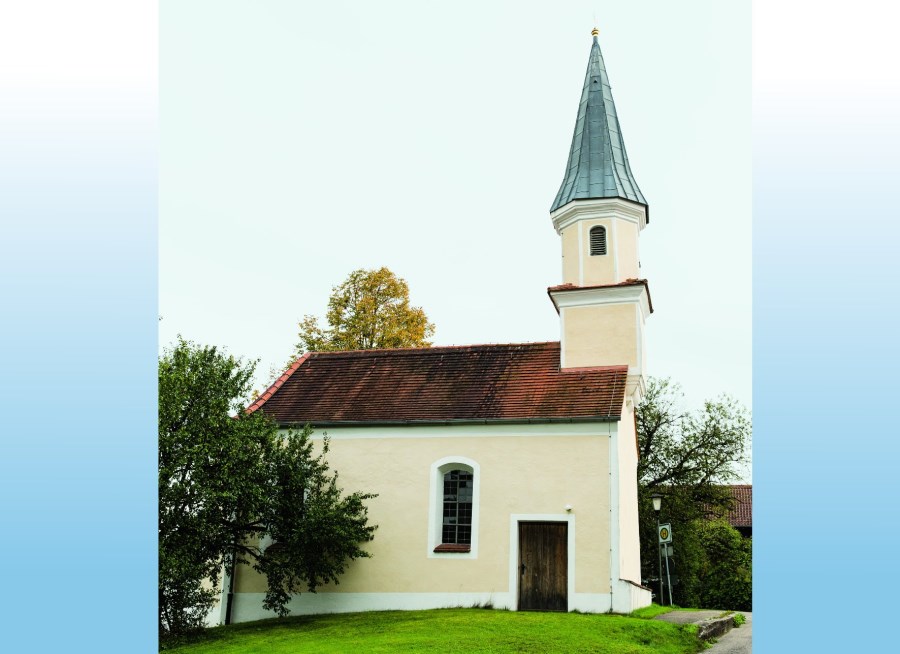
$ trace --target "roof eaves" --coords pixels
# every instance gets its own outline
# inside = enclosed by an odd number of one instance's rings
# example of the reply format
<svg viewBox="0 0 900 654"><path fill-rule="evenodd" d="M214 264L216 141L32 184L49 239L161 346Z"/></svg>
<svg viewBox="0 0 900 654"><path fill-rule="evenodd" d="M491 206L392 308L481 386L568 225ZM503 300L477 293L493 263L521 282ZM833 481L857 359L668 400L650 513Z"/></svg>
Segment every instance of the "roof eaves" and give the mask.
<svg viewBox="0 0 900 654"><path fill-rule="evenodd" d="M449 419L369 420L355 421L317 421L313 423L306 421L290 421L277 423L280 428L299 428L311 424L314 428L329 427L358 427L381 426L443 426L467 424L487 425L496 424L546 424L569 423L606 422L618 422L621 418L620 414L558 418L471 418Z"/></svg>
<svg viewBox="0 0 900 654"><path fill-rule="evenodd" d="M626 197L618 196L613 197L615 198L609 197L598 198L588 197L574 198L550 210L551 215L555 211L569 204L577 204L583 202L592 202L598 200L616 199L636 206L641 207L645 210L646 225L650 222L649 218L650 208L649 203L637 201Z"/></svg>

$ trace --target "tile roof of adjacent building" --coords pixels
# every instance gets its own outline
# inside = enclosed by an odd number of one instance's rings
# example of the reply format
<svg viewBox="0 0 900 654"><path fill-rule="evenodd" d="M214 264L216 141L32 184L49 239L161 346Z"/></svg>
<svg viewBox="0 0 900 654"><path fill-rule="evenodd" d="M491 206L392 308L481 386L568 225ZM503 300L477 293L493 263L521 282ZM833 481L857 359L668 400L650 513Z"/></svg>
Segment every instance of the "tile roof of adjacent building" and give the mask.
<svg viewBox="0 0 900 654"><path fill-rule="evenodd" d="M725 517L731 526L736 527L752 527L752 485L731 485L727 487L731 492L734 503L733 507Z"/></svg>
<svg viewBox="0 0 900 654"><path fill-rule="evenodd" d="M560 342L532 343L307 353L296 362L246 410L250 412L261 409L283 426L311 424L317 426L371 424L438 424L462 422L559 422L619 420L623 407L627 365L559 370Z"/></svg>
<svg viewBox="0 0 900 654"><path fill-rule="evenodd" d="M598 39L595 34L591 50L568 160L563 181L550 210L552 212L573 200L618 197L646 206L647 202L641 192L631 171Z"/></svg>

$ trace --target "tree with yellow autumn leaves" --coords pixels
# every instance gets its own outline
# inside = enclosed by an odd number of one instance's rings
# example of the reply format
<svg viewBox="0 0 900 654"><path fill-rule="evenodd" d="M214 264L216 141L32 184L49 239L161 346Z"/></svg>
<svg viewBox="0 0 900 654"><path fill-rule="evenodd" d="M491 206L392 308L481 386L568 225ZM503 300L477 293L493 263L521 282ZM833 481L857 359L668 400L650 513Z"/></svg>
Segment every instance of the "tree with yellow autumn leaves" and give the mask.
<svg viewBox="0 0 900 654"><path fill-rule="evenodd" d="M328 303L326 318L328 326L322 329L316 316L306 314L299 324L299 340L295 349L296 358L309 351L361 350L412 347L430 347L435 328L421 307L410 306L408 283L383 266L373 270L358 269L352 272L344 282L334 287Z"/></svg>

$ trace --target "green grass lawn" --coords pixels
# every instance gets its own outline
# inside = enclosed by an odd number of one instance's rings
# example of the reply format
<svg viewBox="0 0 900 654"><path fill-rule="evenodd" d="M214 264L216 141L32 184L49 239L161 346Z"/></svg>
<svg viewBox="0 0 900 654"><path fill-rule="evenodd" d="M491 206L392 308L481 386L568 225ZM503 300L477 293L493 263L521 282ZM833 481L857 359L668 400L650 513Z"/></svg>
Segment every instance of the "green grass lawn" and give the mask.
<svg viewBox="0 0 900 654"><path fill-rule="evenodd" d="M676 610L681 610L673 606L662 606L655 604L651 604L651 605L634 611L630 615L630 617L649 619L651 619L658 615L664 614Z"/></svg>
<svg viewBox="0 0 900 654"><path fill-rule="evenodd" d="M279 654L326 653L357 654L402 652L481 653L566 653L608 652L616 654L693 654L701 649L693 626L678 626L664 622L633 617L583 614L514 612L477 609L444 609L424 611L395 611L305 616L240 624L207 630L193 642L166 650L172 654Z"/></svg>

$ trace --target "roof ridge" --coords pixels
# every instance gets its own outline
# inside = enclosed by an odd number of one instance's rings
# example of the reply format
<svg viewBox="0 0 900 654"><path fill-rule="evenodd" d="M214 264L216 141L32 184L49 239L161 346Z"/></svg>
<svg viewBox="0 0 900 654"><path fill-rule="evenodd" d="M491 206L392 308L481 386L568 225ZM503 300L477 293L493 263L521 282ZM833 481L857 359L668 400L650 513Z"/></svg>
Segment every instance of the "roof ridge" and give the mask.
<svg viewBox="0 0 900 654"><path fill-rule="evenodd" d="M396 348L380 348L349 350L321 351L312 351L304 354L317 357L328 356L348 356L352 355L360 356L398 355L428 353L438 353L448 351L457 351L481 349L489 349L534 348L550 346L559 346L560 341L542 341L538 342L508 343L495 343L460 345Z"/></svg>

